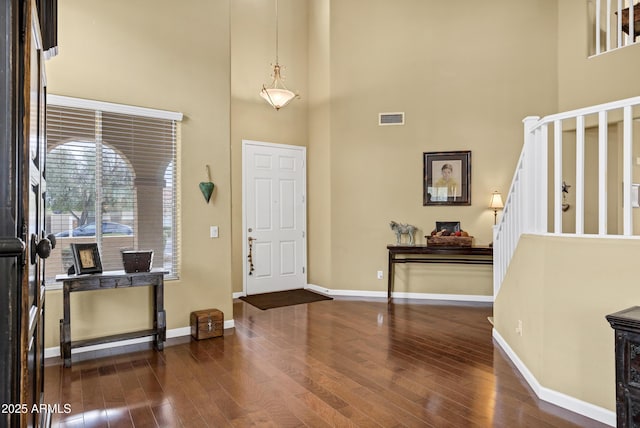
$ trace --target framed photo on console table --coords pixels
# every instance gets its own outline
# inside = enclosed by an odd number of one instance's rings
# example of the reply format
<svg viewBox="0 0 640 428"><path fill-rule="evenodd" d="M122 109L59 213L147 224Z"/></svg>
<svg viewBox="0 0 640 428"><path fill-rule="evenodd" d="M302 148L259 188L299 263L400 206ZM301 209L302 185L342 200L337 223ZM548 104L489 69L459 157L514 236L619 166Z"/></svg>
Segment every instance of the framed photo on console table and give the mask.
<svg viewBox="0 0 640 428"><path fill-rule="evenodd" d="M423 160L424 164L423 171L423 206L440 205L471 205L471 151L453 151L451 152L427 152L423 153Z"/></svg>
<svg viewBox="0 0 640 428"><path fill-rule="evenodd" d="M79 274L102 273L102 268L99 251L97 243L85 243L81 244L73 243L71 245L74 261L75 273Z"/></svg>

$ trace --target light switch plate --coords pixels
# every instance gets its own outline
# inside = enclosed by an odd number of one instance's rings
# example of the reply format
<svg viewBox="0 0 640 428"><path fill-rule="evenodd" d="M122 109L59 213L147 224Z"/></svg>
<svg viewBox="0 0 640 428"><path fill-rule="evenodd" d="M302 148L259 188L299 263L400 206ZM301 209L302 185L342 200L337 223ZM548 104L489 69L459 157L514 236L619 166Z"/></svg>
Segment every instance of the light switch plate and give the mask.
<svg viewBox="0 0 640 428"><path fill-rule="evenodd" d="M218 226L210 226L210 237L213 238L218 238L218 234L219 234L218 230Z"/></svg>

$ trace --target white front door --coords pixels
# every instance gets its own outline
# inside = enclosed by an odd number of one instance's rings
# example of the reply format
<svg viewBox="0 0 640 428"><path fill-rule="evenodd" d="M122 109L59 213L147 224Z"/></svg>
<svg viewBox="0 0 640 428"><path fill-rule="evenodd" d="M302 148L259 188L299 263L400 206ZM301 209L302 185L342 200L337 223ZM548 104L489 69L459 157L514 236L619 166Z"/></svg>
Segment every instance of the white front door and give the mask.
<svg viewBox="0 0 640 428"><path fill-rule="evenodd" d="M244 259L246 263L244 268L245 290L247 295L302 288L306 285L306 147L282 145L243 140L243 191Z"/></svg>

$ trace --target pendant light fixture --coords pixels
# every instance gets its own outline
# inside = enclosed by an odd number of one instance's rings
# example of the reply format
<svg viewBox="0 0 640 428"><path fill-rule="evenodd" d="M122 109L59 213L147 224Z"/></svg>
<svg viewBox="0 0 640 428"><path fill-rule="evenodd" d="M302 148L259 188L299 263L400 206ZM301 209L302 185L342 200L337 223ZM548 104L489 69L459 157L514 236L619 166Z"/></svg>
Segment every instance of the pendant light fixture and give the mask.
<svg viewBox="0 0 640 428"><path fill-rule="evenodd" d="M260 95L264 99L273 107L278 110L286 105L295 98L300 96L286 88L282 80L281 73L281 68L279 64L278 51L278 0L275 0L276 28L276 61L274 66L273 81L269 87L263 86Z"/></svg>

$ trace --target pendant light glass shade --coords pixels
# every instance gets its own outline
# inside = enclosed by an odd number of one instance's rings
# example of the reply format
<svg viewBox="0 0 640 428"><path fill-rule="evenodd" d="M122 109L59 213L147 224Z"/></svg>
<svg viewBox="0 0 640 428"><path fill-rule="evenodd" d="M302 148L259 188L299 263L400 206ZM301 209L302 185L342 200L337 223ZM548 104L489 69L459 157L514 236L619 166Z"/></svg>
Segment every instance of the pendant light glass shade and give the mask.
<svg viewBox="0 0 640 428"><path fill-rule="evenodd" d="M263 99L267 101L271 106L277 110L287 105L290 101L299 96L287 88L282 81L281 70L278 59L278 0L275 1L276 29L276 61L274 66L273 81L269 87L263 86L260 95Z"/></svg>
<svg viewBox="0 0 640 428"><path fill-rule="evenodd" d="M287 89L282 82L280 74L280 66L276 63L274 67L274 78L271 86L267 88L264 85L260 93L261 97L266 100L269 104L277 110L285 106L296 97L295 93Z"/></svg>

